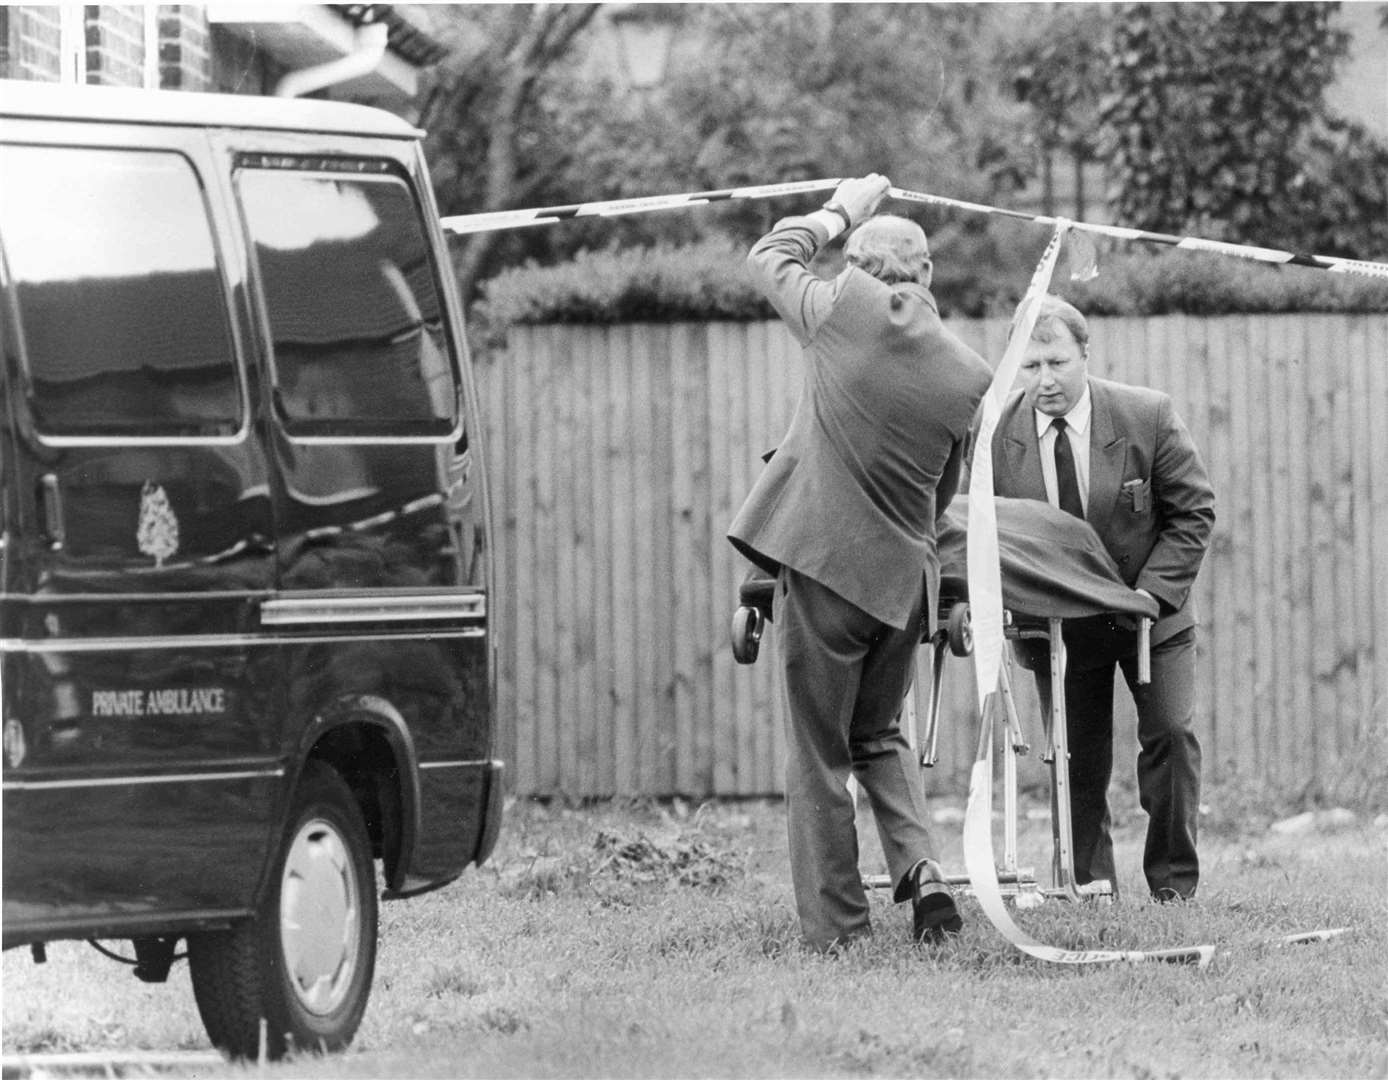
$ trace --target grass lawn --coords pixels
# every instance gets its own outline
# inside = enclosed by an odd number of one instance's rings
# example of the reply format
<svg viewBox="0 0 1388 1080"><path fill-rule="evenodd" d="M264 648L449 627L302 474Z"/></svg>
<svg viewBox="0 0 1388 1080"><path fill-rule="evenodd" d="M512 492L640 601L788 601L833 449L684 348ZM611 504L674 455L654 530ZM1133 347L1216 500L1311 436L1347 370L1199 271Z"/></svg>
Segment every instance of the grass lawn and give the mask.
<svg viewBox="0 0 1388 1080"><path fill-rule="evenodd" d="M788 882L783 810L779 803L512 805L495 859L445 890L405 903L385 905L373 1003L351 1052L331 1060L304 1057L262 1070L249 1066L198 1068L197 1076L499 1077L882 1076L947 1077L1388 1077L1388 827L1361 819L1286 836L1217 807L1201 837L1205 873L1197 903L1161 907L1145 902L1139 869L1143 818L1131 809L1118 831L1122 900L1109 906L1049 903L1014 918L1042 942L1076 948L1144 948L1211 943L1220 949L1208 968L1150 962L1073 969L1033 961L1008 945L965 897L965 934L937 951L909 946L909 909L873 894L875 937L834 958L800 949ZM4 955L4 1052L207 1048L183 964L165 986L147 987L81 943L58 943L40 968L20 949ZM1047 866L1050 826L1029 821L1021 834L1022 862ZM961 825L947 819L936 827L947 869L962 869ZM1277 946L1281 934L1343 926L1352 932L1321 944ZM865 871L880 870L870 827L863 829Z"/></svg>

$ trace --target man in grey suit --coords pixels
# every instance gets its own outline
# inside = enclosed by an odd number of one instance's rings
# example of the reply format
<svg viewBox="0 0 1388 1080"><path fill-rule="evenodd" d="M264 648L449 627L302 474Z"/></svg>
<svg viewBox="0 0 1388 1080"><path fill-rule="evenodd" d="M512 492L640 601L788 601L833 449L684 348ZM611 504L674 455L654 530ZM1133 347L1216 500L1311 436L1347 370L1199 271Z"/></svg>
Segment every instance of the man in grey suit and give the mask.
<svg viewBox="0 0 1388 1080"><path fill-rule="evenodd" d="M923 777L896 719L911 682L924 619L934 624L938 581L935 522L956 490L973 417L992 374L987 364L943 327L928 287L932 269L924 231L903 217L871 217L889 187L886 178L875 174L843 182L823 210L779 222L749 253L748 269L804 349L806 375L790 427L730 528L730 542L777 580L773 619L789 706L787 792L792 878L804 939L824 950L870 932L868 905L858 866L854 807L846 782L853 773L868 794L899 902L912 899L915 939L937 941L962 925L927 832ZM831 281L819 278L807 266L820 247L855 225L846 246L847 268Z"/></svg>
<svg viewBox="0 0 1388 1080"><path fill-rule="evenodd" d="M1068 302L1046 296L1021 367L1021 386L1006 402L992 441L995 495L1045 500L1089 521L1129 586L1156 599L1160 613L1151 633L1151 684L1137 683L1137 634L1130 622L1101 616L1067 621L1064 632L1068 661L1065 681L1074 857L1077 884L1107 878L1117 890L1107 795L1112 769L1114 668L1121 669L1137 708L1139 749L1137 771L1140 803L1149 817L1143 864L1150 895L1161 901L1192 898L1198 884L1197 831L1201 752L1193 727L1197 613L1190 594L1210 538L1214 520L1214 497L1201 456L1167 394L1092 377L1088 373L1089 334L1084 316ZM1036 672L1044 709L1049 707L1048 665L1034 649L1023 661Z"/></svg>

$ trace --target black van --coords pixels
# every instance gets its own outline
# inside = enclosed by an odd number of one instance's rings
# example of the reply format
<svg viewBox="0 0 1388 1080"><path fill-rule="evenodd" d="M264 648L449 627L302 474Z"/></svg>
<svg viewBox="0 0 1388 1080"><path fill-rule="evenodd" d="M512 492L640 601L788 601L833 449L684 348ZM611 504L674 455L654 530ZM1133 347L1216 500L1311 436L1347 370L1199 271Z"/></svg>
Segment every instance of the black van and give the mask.
<svg viewBox="0 0 1388 1080"><path fill-rule="evenodd" d="M3 681L3 947L32 946L56 939L116 940L142 979L159 982L186 953L201 1014L214 1044L234 1055L341 1048L354 1034L368 999L376 953L378 859L387 900L443 886L492 851L500 821L501 765L495 761L490 537L477 412L457 298L416 129L386 112L337 103L0 83L0 476L0 677Z"/></svg>

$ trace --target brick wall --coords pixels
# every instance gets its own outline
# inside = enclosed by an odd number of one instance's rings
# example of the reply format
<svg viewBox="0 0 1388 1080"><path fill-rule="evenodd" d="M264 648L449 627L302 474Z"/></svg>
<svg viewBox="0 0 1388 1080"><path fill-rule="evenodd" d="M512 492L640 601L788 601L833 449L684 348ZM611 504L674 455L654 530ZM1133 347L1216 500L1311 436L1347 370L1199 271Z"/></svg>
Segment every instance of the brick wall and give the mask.
<svg viewBox="0 0 1388 1080"><path fill-rule="evenodd" d="M85 7L86 81L92 84L114 86L142 86L145 51L143 10L139 5L89 5Z"/></svg>
<svg viewBox="0 0 1388 1080"><path fill-rule="evenodd" d="M157 67L160 89L269 95L288 69L244 37L208 22L204 4L169 4L152 6L134 3L83 5L0 5L0 77L59 83L85 67L84 81L90 84L139 87L145 85L147 67ZM152 12L157 24L157 59L146 55L147 33L156 29L148 20Z"/></svg>
<svg viewBox="0 0 1388 1080"><path fill-rule="evenodd" d="M161 5L159 9L160 85L165 89L196 91L212 90L212 59L210 54L211 38L205 10L201 5Z"/></svg>

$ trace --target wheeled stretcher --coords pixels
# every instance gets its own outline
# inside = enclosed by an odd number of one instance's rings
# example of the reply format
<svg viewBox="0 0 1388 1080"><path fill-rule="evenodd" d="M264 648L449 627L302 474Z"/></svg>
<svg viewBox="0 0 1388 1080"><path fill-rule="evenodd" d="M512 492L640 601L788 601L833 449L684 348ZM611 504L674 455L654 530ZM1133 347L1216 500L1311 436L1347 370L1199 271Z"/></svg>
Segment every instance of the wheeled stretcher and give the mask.
<svg viewBox="0 0 1388 1080"><path fill-rule="evenodd" d="M996 499L1006 638L1013 643L1046 643L1047 668L1035 670L1042 714L1042 760L1049 768L1052 802L1052 856L1049 888L1040 886L1032 869L1017 865L1017 757L1029 753L1012 690L1012 656L1005 657L994 716L985 717L979 739L991 739L998 728L1010 753L1004 753L1004 843L997 878L1002 893L1016 897L1056 896L1074 900L1113 895L1111 881L1077 882L1075 878L1068 769L1069 756L1064 687L1066 660L1063 627L1065 620L1105 614L1137 621L1140 682L1148 678L1148 632L1157 604L1128 587L1092 529L1084 522L1036 500ZM967 590L963 517L952 512L941 525L939 546L942 570L935 627L923 626L922 642L930 652L930 682L924 713L917 715L911 693L905 698L903 724L925 768L936 764L943 680L947 657L969 658L973 648ZM767 622L773 618L774 581L756 571L739 585L739 604L731 624L734 657L743 664L755 662ZM945 874L949 885L968 888L966 874ZM867 876L864 881L872 887L890 887L887 876Z"/></svg>

